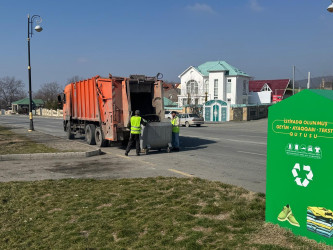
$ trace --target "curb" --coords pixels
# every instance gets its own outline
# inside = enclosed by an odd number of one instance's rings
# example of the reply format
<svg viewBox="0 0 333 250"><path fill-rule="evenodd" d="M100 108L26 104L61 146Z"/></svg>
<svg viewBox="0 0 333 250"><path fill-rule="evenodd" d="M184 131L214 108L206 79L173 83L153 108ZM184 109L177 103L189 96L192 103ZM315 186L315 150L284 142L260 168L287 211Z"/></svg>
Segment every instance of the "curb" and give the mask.
<svg viewBox="0 0 333 250"><path fill-rule="evenodd" d="M43 116L39 115L33 115L34 119L35 117L38 118L50 118L59 119L63 119L63 116L47 116L41 115ZM0 113L0 116L11 116L24 117L28 117L28 115L13 114L5 115L1 115Z"/></svg>
<svg viewBox="0 0 333 250"><path fill-rule="evenodd" d="M89 157L96 156L101 154L101 150L99 149L95 150L86 152L74 152L54 153L45 153L25 154L16 154L0 155L0 161L21 160L43 159L67 158L72 158Z"/></svg>

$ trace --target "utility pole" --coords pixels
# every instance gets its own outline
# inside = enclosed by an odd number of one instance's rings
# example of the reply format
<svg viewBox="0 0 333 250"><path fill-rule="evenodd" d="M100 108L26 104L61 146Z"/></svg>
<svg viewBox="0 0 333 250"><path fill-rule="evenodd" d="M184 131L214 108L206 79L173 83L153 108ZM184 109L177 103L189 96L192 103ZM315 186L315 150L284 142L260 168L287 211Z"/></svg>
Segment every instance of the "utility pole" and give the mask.
<svg viewBox="0 0 333 250"><path fill-rule="evenodd" d="M311 74L312 73L308 72L308 78L307 89L310 89L311 83Z"/></svg>
<svg viewBox="0 0 333 250"><path fill-rule="evenodd" d="M295 93L295 66L293 66L293 96Z"/></svg>

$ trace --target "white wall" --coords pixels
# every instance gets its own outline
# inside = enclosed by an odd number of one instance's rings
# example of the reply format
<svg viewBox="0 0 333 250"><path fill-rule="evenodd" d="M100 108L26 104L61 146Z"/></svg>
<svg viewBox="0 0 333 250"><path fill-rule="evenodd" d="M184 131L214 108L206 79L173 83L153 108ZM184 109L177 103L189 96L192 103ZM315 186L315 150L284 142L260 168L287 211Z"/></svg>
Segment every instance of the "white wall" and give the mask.
<svg viewBox="0 0 333 250"><path fill-rule="evenodd" d="M271 103L271 91L264 91L260 92L251 92L249 93L248 102L250 104L260 104Z"/></svg>
<svg viewBox="0 0 333 250"><path fill-rule="evenodd" d="M186 86L187 82L191 80L195 80L198 84L198 95L195 95L191 94L191 97L192 99L199 98L199 104L203 104L204 100L205 100L204 95L204 78L202 74L198 72L195 68L191 67L184 75L182 75L180 79L181 85L181 93L178 97L178 103L179 107L181 107L183 103L183 98L187 98L188 97L187 93L187 89Z"/></svg>
<svg viewBox="0 0 333 250"><path fill-rule="evenodd" d="M247 104L248 103L249 79L248 77L237 76L236 79L236 85L234 95L234 101L232 101L232 104ZM243 91L243 84L245 80L246 82L246 93L244 96ZM245 99L246 99L245 103L242 101Z"/></svg>
<svg viewBox="0 0 333 250"><path fill-rule="evenodd" d="M227 93L226 100L224 100L226 103L227 101L229 105L230 104L234 104L235 102L236 85L236 77L232 76L227 76L226 79L226 92L227 90L228 81L230 78L231 82L231 93ZM228 100L229 98L230 100L230 102L228 102Z"/></svg>
<svg viewBox="0 0 333 250"><path fill-rule="evenodd" d="M212 101L213 98L214 100L214 80L217 79L218 81L218 99L223 100L225 100L226 96L226 88L225 81L224 72L210 72L209 75L209 93Z"/></svg>
<svg viewBox="0 0 333 250"><path fill-rule="evenodd" d="M229 97L231 100L229 104L244 104L243 101L245 98L245 104L249 103L247 95L243 95L243 81L245 80L247 84L247 94L248 92L249 77L237 76L225 76L225 72L210 72L208 77L204 76L193 67L191 67L180 77L181 83L181 93L178 97L178 103L179 107L182 107L183 99L188 97L186 90L186 83L191 80L194 80L198 82L198 96L191 95L191 99L199 98L199 104L203 104L205 101L205 82L207 79L209 83L208 92L208 100L214 100L214 80L217 79L218 81L218 99L228 102ZM227 94L227 79L231 79L231 93Z"/></svg>

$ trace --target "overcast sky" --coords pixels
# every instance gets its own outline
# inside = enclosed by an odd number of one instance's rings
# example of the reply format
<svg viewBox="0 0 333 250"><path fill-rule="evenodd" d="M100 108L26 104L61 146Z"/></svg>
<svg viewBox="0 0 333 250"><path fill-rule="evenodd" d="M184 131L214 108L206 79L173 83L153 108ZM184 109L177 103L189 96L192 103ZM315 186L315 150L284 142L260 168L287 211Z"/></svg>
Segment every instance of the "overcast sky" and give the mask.
<svg viewBox="0 0 333 250"><path fill-rule="evenodd" d="M197 66L207 61L223 60L258 79L292 78L292 64L297 66L296 79L304 79L310 70L313 76L333 75L333 15L325 10L332 1L328 0L216 0L209 1L173 0L112 0L76 1L72 0L42 1L0 0L0 77L13 76L27 84L28 80L27 65L27 13L42 15L44 32L34 34L31 40L31 56L33 88L35 92L42 83L55 81L64 84L68 78L77 75L87 78L97 75L108 76L108 73L120 76L127 76L131 74L139 74L154 75L158 72L162 72L166 80L178 80L178 75L190 66Z"/></svg>

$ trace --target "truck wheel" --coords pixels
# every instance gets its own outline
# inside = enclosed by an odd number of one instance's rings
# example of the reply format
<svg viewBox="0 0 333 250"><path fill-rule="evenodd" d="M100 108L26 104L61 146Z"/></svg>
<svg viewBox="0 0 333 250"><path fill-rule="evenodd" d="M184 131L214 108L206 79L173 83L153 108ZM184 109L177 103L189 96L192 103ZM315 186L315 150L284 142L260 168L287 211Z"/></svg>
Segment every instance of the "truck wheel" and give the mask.
<svg viewBox="0 0 333 250"><path fill-rule="evenodd" d="M71 126L71 122L67 122L66 132L67 138L68 139L74 139L74 134L72 133Z"/></svg>
<svg viewBox="0 0 333 250"><path fill-rule="evenodd" d="M190 126L189 122L185 122L185 126L188 127Z"/></svg>
<svg viewBox="0 0 333 250"><path fill-rule="evenodd" d="M85 139L87 143L87 144L91 145L95 145L96 144L95 137L95 127L96 129L95 125L91 124L88 124L85 129Z"/></svg>
<svg viewBox="0 0 333 250"><path fill-rule="evenodd" d="M100 147L104 147L106 143L106 140L105 140L100 127L96 127L95 132L95 137L96 145Z"/></svg>

